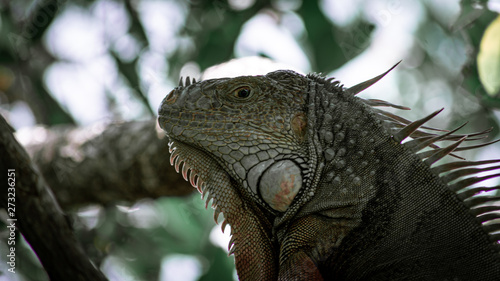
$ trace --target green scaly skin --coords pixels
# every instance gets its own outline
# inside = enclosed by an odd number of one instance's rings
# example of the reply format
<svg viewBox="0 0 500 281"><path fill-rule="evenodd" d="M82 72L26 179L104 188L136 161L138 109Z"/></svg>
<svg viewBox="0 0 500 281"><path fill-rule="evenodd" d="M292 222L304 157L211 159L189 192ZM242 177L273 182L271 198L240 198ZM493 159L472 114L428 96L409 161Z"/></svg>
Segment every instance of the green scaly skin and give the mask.
<svg viewBox="0 0 500 281"><path fill-rule="evenodd" d="M200 190L215 210L215 219L222 212L225 219L223 226L231 225L230 251L235 255L237 272L241 280L500 280L500 262L496 231L500 230L498 224L492 223L485 227L481 223L497 218L498 207L493 204L497 197L478 199L473 195L486 189L480 187L463 192L468 185L480 181L467 176L496 169L497 160L478 162L465 161L433 167L433 163L453 151L466 137L449 133L439 135L416 129L439 112L412 124L408 121L380 110L376 106L403 108L382 101L359 99L355 94L380 79L383 75L347 90L334 81L314 75L304 76L291 71L276 71L266 75L216 79L198 82L187 80L166 96L159 110L159 124L171 140L171 161L179 172L181 164L184 177ZM441 149L433 143L442 140L456 141L451 145ZM418 152L424 147L433 147L430 151ZM491 164L484 168L475 168L483 164ZM408 137L414 140L401 144Z"/></svg>

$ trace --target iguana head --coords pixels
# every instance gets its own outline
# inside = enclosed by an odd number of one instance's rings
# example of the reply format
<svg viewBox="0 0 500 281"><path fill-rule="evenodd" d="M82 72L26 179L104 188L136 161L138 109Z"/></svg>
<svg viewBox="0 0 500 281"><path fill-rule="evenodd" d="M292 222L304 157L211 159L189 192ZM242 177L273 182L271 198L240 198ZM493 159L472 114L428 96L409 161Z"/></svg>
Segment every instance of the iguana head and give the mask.
<svg viewBox="0 0 500 281"><path fill-rule="evenodd" d="M264 76L246 76L234 78L208 80L199 82L192 81L188 78L166 96L159 110L159 123L173 142L173 148L178 143L182 143L193 149L203 151L237 182L240 190L270 212L284 212L291 204L308 176L306 136L307 119L306 114L307 78L291 71L276 71ZM189 164L195 172L200 163L195 162Z"/></svg>
<svg viewBox="0 0 500 281"><path fill-rule="evenodd" d="M324 122L323 126L333 126L331 118L337 97L351 97L376 82L396 66L383 74L346 90L336 81L315 75L302 75L289 70L279 70L263 76L244 76L233 78L215 79L197 82L188 78L166 96L159 110L159 124L172 141L171 149L176 150L171 159L177 158L177 163L183 161L188 164L184 166L183 173L185 177L190 169L192 182L195 174L203 182L208 182L199 172L202 164L197 157L187 161L184 150L196 150L207 155L207 161L215 161L221 173L225 173L237 183L236 187L242 196L249 198L271 214L281 217L280 221L292 217L299 207L312 197L321 171L323 153L314 138L329 139L328 133L317 124ZM331 108L324 110L325 104Z"/></svg>

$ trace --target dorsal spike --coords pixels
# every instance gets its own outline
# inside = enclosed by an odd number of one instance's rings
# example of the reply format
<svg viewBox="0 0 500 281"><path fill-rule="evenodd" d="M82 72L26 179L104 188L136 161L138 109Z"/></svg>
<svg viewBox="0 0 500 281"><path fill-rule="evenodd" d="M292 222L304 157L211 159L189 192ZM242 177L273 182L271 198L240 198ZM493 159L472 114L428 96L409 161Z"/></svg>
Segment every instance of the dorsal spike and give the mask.
<svg viewBox="0 0 500 281"><path fill-rule="evenodd" d="M465 135L464 134L460 135L450 135L443 139L444 140L452 141L456 141L466 136L468 137L465 141L475 141L483 139L487 137L487 133L488 133L492 130L484 130L486 131L475 133L473 133ZM413 137L435 136L435 134L431 134L419 131L417 131L412 134L412 138ZM461 148L460 148L456 151L461 151L465 149ZM482 144L482 146L487 145L492 143L487 143L489 144ZM445 132L449 132L446 130L441 130L441 131ZM421 128L425 128L423 125ZM472 147L469 148L472 149ZM473 147L476 148L478 147Z"/></svg>
<svg viewBox="0 0 500 281"><path fill-rule="evenodd" d="M496 242L494 243L498 245L497 241L500 240L500 233L490 233L490 241L494 242Z"/></svg>
<svg viewBox="0 0 500 281"><path fill-rule="evenodd" d="M500 173L495 173L497 174L493 174L481 177L471 177L461 180L458 182L454 184L449 186L450 190L456 192L464 188L480 182L491 178L499 177L500 175Z"/></svg>
<svg viewBox="0 0 500 281"><path fill-rule="evenodd" d="M360 83L347 89L347 92L353 95L355 95L361 92L377 82L387 74L391 71L398 65L402 62L400 61L397 63L388 70L385 72L369 80Z"/></svg>
<svg viewBox="0 0 500 281"><path fill-rule="evenodd" d="M183 82L183 78L181 75L179 82L178 87L184 87Z"/></svg>
<svg viewBox="0 0 500 281"><path fill-rule="evenodd" d="M476 207L476 205L479 209L481 206L479 206L488 203L496 202L500 201L500 196L495 196L489 195L487 196L476 196L464 201L464 203L467 207L472 208Z"/></svg>
<svg viewBox="0 0 500 281"><path fill-rule="evenodd" d="M192 84L196 83L196 79L194 78L192 78Z"/></svg>
<svg viewBox="0 0 500 281"><path fill-rule="evenodd" d="M496 186L490 187L480 186L482 187L475 187L469 188L464 191L457 194L457 195L461 200L465 200L483 192L494 191L498 191L500 188L500 186Z"/></svg>
<svg viewBox="0 0 500 281"><path fill-rule="evenodd" d="M494 223L484 224L482 227L485 232L491 233L500 231L500 224L497 222Z"/></svg>
<svg viewBox="0 0 500 281"><path fill-rule="evenodd" d="M446 182L450 182L464 176L481 173L481 172L485 172L493 170L500 169L500 165L496 165L487 167L479 168L467 168L454 171L442 177L442 179Z"/></svg>
<svg viewBox="0 0 500 281"><path fill-rule="evenodd" d="M479 220L484 223L485 222L500 219L500 213L490 213L478 217Z"/></svg>
<svg viewBox="0 0 500 281"><path fill-rule="evenodd" d="M480 140L485 138L487 136L480 136L478 135L483 133L472 133L474 134L449 135L442 139L440 140L445 141L443 140L450 141L456 141L466 136L468 138L464 141L475 141ZM424 140L425 139L433 138L439 135L437 135L437 134L424 132L419 130L417 130L411 134L411 137L415 139L422 139L423 142ZM401 128L406 127L403 125L392 125L396 128ZM430 129L423 126L419 128L426 129ZM464 149L460 148L456 151L461 151ZM439 131L447 132L449 132L445 130L441 130ZM436 146L432 146L430 147L438 148L440 148ZM479 137L474 137L474 136L478 136ZM483 144L483 146L485 145L487 144ZM439 129L434 129L437 130ZM490 144L492 143L487 143ZM478 147L473 147L476 148Z"/></svg>
<svg viewBox="0 0 500 281"><path fill-rule="evenodd" d="M449 154L457 148L467 137L463 137L463 138L456 142L452 144L447 147L440 149L435 153L425 160L424 161L427 165L431 166L431 165L445 156Z"/></svg>
<svg viewBox="0 0 500 281"><path fill-rule="evenodd" d="M441 112L444 108L443 108L439 110L438 110L427 116L419 120L415 121L403 128L399 131L393 136L396 141L400 142L410 135L425 123L434 117Z"/></svg>
<svg viewBox="0 0 500 281"><path fill-rule="evenodd" d="M416 155L418 156L423 160L428 158L434 154L439 150L442 149L438 147L436 148L432 147L435 149L431 150L420 152ZM452 153L449 153L448 155L455 158L462 160L464 160L466 159L462 157Z"/></svg>
<svg viewBox="0 0 500 281"><path fill-rule="evenodd" d="M457 131L465 126L468 122L467 122L462 125L451 131L445 134L434 136L436 137L432 137L421 139L415 139L411 141L405 143L404 146L414 151L418 151L424 148L433 144L434 143L444 139L448 136Z"/></svg>
<svg viewBox="0 0 500 281"><path fill-rule="evenodd" d="M456 141L465 137L467 138L463 141L478 140L478 138L470 138L471 135L478 135L476 134L472 134L470 135L450 135L442 139L442 140L451 141ZM464 147L459 147L455 149L456 152L461 151L473 149L486 146L500 141L500 139L494 141L477 145ZM427 157L433 156L431 155L435 153L435 151L431 150L427 151L425 151L418 153L418 155L421 159L429 158ZM465 160L466 159L455 154L450 153L449 155L459 159ZM419 135L423 132L417 131L411 136L413 137L417 135ZM439 149L439 147L435 145L430 145L428 146L436 149ZM414 142L412 141L411 141L407 143ZM497 161L499 160L495 160L493 161Z"/></svg>
<svg viewBox="0 0 500 281"><path fill-rule="evenodd" d="M401 126L403 127L408 124L412 123L411 121L399 116L386 111L380 110L376 108L373 108L374 111L380 114L381 117L388 118L387 120L393 120L402 123ZM422 126L420 127L423 129L425 129L435 131L444 132L448 132L448 130L439 129L430 127Z"/></svg>
<svg viewBox="0 0 500 281"><path fill-rule="evenodd" d="M474 149L490 145L496 143L500 141L500 139L499 139L489 142L477 145L462 147L456 149L456 151L462 151L467 150Z"/></svg>
<svg viewBox="0 0 500 281"><path fill-rule="evenodd" d="M472 161L460 161L443 164L432 168L433 172L437 174L442 174L440 173L448 172L452 170L466 167L483 165L500 163L500 159L495 159L493 160Z"/></svg>
<svg viewBox="0 0 500 281"><path fill-rule="evenodd" d="M416 139L417 138L429 138L437 136L437 134L425 132L423 131L417 130L412 133L412 138ZM387 124L390 124L395 130L403 128L407 126L404 124L398 123L394 121L387 119L386 120ZM449 131L441 129L422 126L418 129L423 129L441 132L447 132ZM461 138L458 138L454 140L457 140Z"/></svg>
<svg viewBox="0 0 500 281"><path fill-rule="evenodd" d="M187 76L185 80L185 85L186 87L190 85L191 85L191 81L189 76Z"/></svg>
<svg viewBox="0 0 500 281"><path fill-rule="evenodd" d="M486 138L488 135L493 129L494 128L490 128L483 131L475 133L468 134L468 138L467 141L472 140L478 140ZM472 137L478 137L476 138L470 138Z"/></svg>
<svg viewBox="0 0 500 281"><path fill-rule="evenodd" d="M490 205L486 205L488 206L478 206L474 208L470 209L470 211L474 216L478 216L485 213L492 212L500 212L500 206Z"/></svg>
<svg viewBox="0 0 500 281"><path fill-rule="evenodd" d="M383 100L375 99L365 99L367 100L362 100L366 103L371 106L383 106L390 107L403 110L411 110L409 107L393 104Z"/></svg>

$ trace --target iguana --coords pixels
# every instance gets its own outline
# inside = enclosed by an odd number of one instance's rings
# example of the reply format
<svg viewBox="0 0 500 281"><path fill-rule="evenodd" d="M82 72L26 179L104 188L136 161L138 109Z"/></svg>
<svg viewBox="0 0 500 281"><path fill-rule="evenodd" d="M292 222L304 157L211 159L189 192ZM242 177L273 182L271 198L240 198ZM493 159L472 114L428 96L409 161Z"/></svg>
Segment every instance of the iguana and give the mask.
<svg viewBox="0 0 500 281"><path fill-rule="evenodd" d="M439 110L422 119L411 122L397 115L381 110L379 106L408 109L382 100L358 98L356 94L373 84L389 72L392 68L379 76L347 89L336 80L315 74L303 75L287 70L280 70L261 76L246 76L196 81L188 77L165 97L159 109L159 123L170 139L171 163L199 190L214 209L216 222L220 212L224 215L223 230L228 223L231 227L230 254L234 253L237 272L240 280L500 280L500 212L500 196L478 194L500 188L477 186L477 182L500 176L491 171L500 168L500 160L470 161L461 160L438 165L436 161L452 153L485 145L460 146L465 140L475 140L485 136L488 131L467 135L454 134L459 128L449 131L425 127L424 123L438 114ZM441 141L452 141L447 146L435 144Z"/></svg>

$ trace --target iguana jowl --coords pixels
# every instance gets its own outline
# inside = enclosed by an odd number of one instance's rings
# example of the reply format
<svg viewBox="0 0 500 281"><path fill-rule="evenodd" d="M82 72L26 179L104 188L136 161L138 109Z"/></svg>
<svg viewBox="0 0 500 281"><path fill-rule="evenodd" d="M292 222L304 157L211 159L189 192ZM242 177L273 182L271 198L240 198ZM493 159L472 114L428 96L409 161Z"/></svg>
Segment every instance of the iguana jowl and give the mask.
<svg viewBox="0 0 500 281"><path fill-rule="evenodd" d="M424 127L424 123L440 112L438 111L414 123L378 108L382 105L406 109L380 100L364 100L354 95L377 81L388 72L348 89L331 79L312 74L305 76L283 69L266 75L216 79L197 82L188 78L166 96L159 110L159 124L171 140L171 162L179 172L182 163L182 173L203 195L215 210L215 219L222 212L225 219L222 226L231 225L230 253L234 253L238 275L243 280L500 280L499 224L500 196L475 196L482 192L500 188L475 186L482 180L500 175L492 173L480 176L476 174L500 168L500 160L478 161L458 161L439 165L434 163L450 153L482 146L458 146L465 141L484 136L487 132L465 135ZM437 146L438 141L452 141L448 146Z"/></svg>

